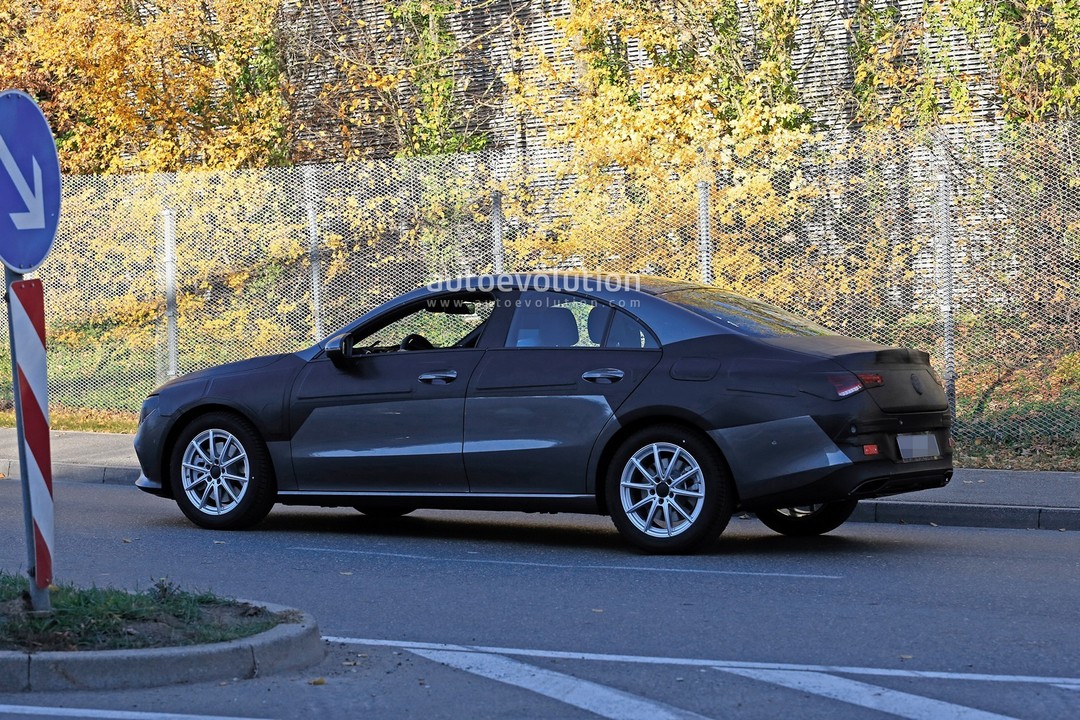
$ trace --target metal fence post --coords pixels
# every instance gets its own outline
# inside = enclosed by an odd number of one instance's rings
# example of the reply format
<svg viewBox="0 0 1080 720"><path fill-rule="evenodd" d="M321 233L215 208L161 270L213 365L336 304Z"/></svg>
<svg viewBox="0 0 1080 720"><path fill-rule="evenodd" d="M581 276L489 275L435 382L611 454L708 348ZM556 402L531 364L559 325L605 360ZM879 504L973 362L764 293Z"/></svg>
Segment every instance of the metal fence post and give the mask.
<svg viewBox="0 0 1080 720"><path fill-rule="evenodd" d="M493 272L502 274L504 261L502 196L500 191L494 191L492 195L492 233L493 255Z"/></svg>
<svg viewBox="0 0 1080 720"><path fill-rule="evenodd" d="M306 165L303 169L303 179L309 240L309 255L311 270L312 311L315 340L320 341L324 338L321 314L321 262L319 250L320 240L316 202L316 195L314 179L314 168Z"/></svg>
<svg viewBox="0 0 1080 720"><path fill-rule="evenodd" d="M161 213L163 219L164 231L165 298L166 302L167 366L167 376L170 380L178 375L178 345L176 271L176 236L175 213L170 209L163 209Z"/></svg>
<svg viewBox="0 0 1080 720"><path fill-rule="evenodd" d="M710 212L710 184L704 180L697 182L698 200L699 266L701 282L705 284L711 284L713 280L711 264L712 258L712 250Z"/></svg>
<svg viewBox="0 0 1080 720"><path fill-rule="evenodd" d="M952 263L954 236L951 207L951 184L949 176L948 149L948 139L943 129L939 129L935 136L936 140L936 154L938 162L937 209L939 216L938 248L939 276L941 284L939 292L939 304L943 322L946 394L951 414L955 417L956 410L955 401L956 396L955 389L956 376L955 359L955 327L952 301L954 293Z"/></svg>

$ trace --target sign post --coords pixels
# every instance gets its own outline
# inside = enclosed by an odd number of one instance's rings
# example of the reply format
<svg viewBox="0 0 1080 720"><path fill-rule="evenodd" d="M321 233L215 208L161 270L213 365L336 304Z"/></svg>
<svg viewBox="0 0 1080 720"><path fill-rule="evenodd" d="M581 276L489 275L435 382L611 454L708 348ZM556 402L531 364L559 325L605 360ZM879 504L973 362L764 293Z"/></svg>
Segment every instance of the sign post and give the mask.
<svg viewBox="0 0 1080 720"><path fill-rule="evenodd" d="M38 105L25 93L11 90L0 92L0 260L5 266L14 400L19 440L19 456L23 494L32 610L51 611L48 589L53 579L53 506L45 346L43 290L39 280L23 280L23 275L36 269L51 250L59 219L60 203L60 173L54 138Z"/></svg>

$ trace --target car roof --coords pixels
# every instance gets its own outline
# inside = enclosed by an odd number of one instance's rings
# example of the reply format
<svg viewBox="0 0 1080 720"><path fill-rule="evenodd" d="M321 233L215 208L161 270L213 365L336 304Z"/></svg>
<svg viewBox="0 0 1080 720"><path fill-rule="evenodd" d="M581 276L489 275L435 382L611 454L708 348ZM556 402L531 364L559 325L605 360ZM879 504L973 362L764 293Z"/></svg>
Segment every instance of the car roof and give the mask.
<svg viewBox="0 0 1080 720"><path fill-rule="evenodd" d="M552 271L479 275L440 280L394 298L366 313L349 325L308 350L318 352L330 337L354 331L375 317L395 311L435 294L450 292L472 292L557 291L582 294L625 309L650 328L662 345L724 332L715 322L661 298L662 294L677 290L704 287L698 284L643 275Z"/></svg>

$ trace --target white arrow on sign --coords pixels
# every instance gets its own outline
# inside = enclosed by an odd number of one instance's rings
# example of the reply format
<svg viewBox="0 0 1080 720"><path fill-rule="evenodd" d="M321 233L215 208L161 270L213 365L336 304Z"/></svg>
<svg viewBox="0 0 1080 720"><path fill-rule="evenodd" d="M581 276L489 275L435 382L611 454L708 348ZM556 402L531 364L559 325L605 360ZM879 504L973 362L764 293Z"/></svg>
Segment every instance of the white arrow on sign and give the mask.
<svg viewBox="0 0 1080 720"><path fill-rule="evenodd" d="M34 180L34 190L30 188L2 136L0 136L0 159L28 211L10 213L11 220L18 230L45 229L44 195L42 188L42 181L41 170L36 158L32 156Z"/></svg>

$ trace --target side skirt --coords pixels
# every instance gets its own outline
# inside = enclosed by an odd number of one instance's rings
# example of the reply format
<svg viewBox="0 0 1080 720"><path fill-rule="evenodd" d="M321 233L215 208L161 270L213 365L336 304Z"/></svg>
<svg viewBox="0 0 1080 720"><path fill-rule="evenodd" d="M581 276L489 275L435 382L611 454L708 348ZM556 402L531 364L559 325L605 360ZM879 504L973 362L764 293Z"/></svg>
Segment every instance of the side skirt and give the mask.
<svg viewBox="0 0 1080 720"><path fill-rule="evenodd" d="M535 512L601 514L595 495L507 494L434 493L426 494L371 492L350 492L310 494L296 491L279 491L277 499L280 504L331 507L353 506L359 504L404 507L419 509L456 509Z"/></svg>

